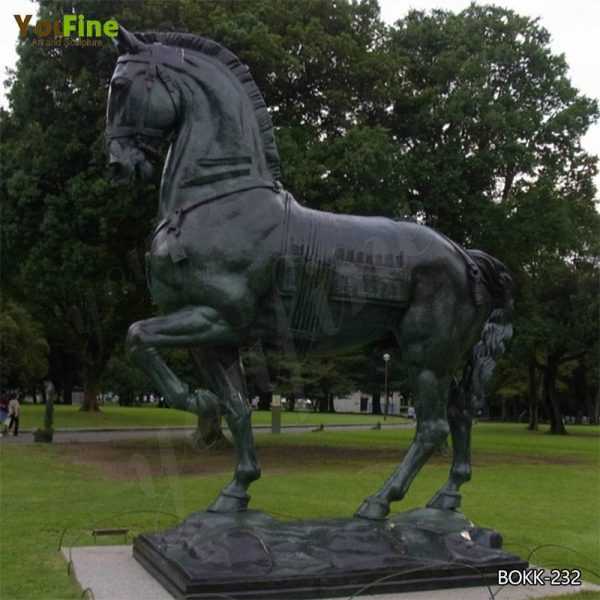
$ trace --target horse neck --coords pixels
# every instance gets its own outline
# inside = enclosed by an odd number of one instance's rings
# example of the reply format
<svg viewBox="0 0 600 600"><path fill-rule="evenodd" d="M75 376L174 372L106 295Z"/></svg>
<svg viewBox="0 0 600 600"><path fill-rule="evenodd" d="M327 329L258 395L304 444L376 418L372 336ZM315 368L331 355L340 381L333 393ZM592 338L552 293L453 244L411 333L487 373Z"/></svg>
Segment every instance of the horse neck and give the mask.
<svg viewBox="0 0 600 600"><path fill-rule="evenodd" d="M239 182L239 189L247 187L250 180L270 181L272 177L267 166L257 122L248 100L240 94L220 99L212 89L205 89L193 80L187 82L186 90L196 90L186 97L181 122L167 156L162 174L159 215L164 218L191 201L220 194L227 190L234 191Z"/></svg>

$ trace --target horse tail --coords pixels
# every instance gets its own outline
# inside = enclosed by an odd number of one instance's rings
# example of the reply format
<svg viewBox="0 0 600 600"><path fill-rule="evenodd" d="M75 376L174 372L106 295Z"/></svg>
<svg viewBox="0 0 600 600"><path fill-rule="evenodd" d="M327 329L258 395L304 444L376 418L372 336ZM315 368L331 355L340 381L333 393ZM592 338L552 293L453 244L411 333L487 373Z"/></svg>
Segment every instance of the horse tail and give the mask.
<svg viewBox="0 0 600 600"><path fill-rule="evenodd" d="M492 375L498 360L505 350L507 345L513 334L512 320L513 302L513 280L506 266L498 260L482 251L476 250L467 250L468 255L474 260L479 270L482 285L491 297L491 311L482 329L480 340L473 348L471 357L465 368L460 385L467 401L475 408L480 409L485 406L485 389Z"/></svg>

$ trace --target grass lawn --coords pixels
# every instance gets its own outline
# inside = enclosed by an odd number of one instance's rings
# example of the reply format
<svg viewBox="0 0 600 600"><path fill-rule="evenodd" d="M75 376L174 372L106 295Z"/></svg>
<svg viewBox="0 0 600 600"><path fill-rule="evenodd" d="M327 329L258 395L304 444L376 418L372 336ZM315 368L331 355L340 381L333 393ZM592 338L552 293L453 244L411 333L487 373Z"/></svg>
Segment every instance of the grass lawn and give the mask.
<svg viewBox="0 0 600 600"><path fill-rule="evenodd" d="M85 428L116 428L139 427L173 427L177 426L196 427L196 416L190 413L171 409L151 407L135 407L105 406L97 413L81 412L78 406L56 405L54 409L54 429ZM372 415L300 412L282 412L282 425L303 425L354 424L383 422L383 417ZM21 428L34 429L43 424L45 406L41 405L22 404ZM271 425L271 414L267 411L254 411L252 422L256 425ZM388 417L387 421L393 423L403 422L407 420L397 417Z"/></svg>
<svg viewBox="0 0 600 600"><path fill-rule="evenodd" d="M193 511L206 507L229 477L233 460L232 452L194 452L186 442L142 441L45 446L2 444L1 450L0 493L0 599L5 600L76 600L82 593L67 573L66 563L56 549L63 533L65 547L94 543L89 531L93 527L127 526L132 534L166 527ZM582 568L584 579L600 583L587 569L600 573L600 428L570 426L571 435L562 438L526 431L522 425L478 424L474 432L474 480L465 487L463 511L478 524L502 531L507 549L526 557L533 551L531 562L549 567ZM366 430L274 435L263 433L256 436L265 475L252 487L252 506L283 518L350 516L364 497L377 489L408 445L413 432L405 430ZM423 505L446 478L448 457L436 456L416 479L408 496L394 508L399 511ZM572 600L600 600L598 592L568 596ZM122 543L122 537L108 538L102 543ZM542 548L550 543L561 547Z"/></svg>
<svg viewBox="0 0 600 600"><path fill-rule="evenodd" d="M533 432L525 431L525 424L482 422L474 424L472 445L474 452L497 453L504 455L527 455L533 458L560 456L556 460L569 459L600 460L600 426L568 426L569 436L552 436L547 433L548 426L541 426L539 431ZM414 429L384 429L380 431L365 430L355 431L337 431L333 430L284 437L270 436L262 442L266 444L273 443L280 445L322 445L336 447L368 447L372 445L384 448L406 448L414 435Z"/></svg>

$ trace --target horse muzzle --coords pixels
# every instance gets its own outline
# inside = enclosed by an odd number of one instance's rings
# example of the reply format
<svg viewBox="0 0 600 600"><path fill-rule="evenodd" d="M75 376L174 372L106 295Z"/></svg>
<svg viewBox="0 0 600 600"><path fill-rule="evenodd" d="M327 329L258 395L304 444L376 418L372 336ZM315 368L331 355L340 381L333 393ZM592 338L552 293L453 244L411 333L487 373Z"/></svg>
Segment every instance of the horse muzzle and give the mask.
<svg viewBox="0 0 600 600"><path fill-rule="evenodd" d="M114 182L125 182L135 179L147 179L151 177L153 172L153 168L144 151L129 141L120 138L110 140L108 147L110 175Z"/></svg>

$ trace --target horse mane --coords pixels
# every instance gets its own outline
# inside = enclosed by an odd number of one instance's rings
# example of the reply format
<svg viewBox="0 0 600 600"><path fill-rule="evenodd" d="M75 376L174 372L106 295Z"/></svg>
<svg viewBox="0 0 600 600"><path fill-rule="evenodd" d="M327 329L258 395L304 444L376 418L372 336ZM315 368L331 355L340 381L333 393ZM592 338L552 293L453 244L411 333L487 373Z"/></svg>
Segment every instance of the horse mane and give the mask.
<svg viewBox="0 0 600 600"><path fill-rule="evenodd" d="M279 155L276 144L272 119L262 95L249 70L248 66L241 62L238 57L229 50L213 40L189 33L167 32L149 32L139 33L135 32L135 36L145 43L152 43L156 42L171 46L191 49L207 56L226 66L241 84L250 100L254 110L263 144L266 162L274 180L279 180L281 176L281 168Z"/></svg>

